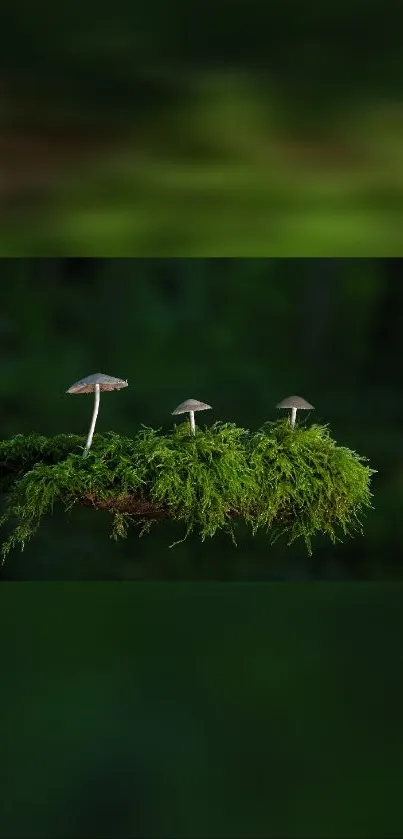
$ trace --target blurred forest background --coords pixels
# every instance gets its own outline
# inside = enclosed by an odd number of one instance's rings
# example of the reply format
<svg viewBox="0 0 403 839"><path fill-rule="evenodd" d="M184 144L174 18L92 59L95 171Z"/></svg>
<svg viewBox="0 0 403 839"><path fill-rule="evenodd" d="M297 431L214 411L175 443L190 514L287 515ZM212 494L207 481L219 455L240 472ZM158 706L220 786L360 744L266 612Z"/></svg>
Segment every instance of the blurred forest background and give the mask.
<svg viewBox="0 0 403 839"><path fill-rule="evenodd" d="M230 256L299 255L382 256L402 254L403 142L403 58L399 17L395 22L396 4L391 0L363 9L359 0L302 4L297 0L278 4L200 0L168 4L162 0L151 0L141 6L122 0L113 3L57 4L42 0L32 3L6 0L2 5L2 30L6 34L0 56L0 251L2 255L148 256Z"/></svg>
<svg viewBox="0 0 403 839"><path fill-rule="evenodd" d="M402 399L403 262L399 259L354 260L344 259L77 259L3 259L0 266L1 437L36 431L50 436L62 432L87 433L93 406L92 396L67 396L66 389L78 379L98 371L129 380L128 389L102 396L97 430L132 435L143 424L167 430L173 426L172 410L189 395L213 406L200 424L229 420L252 430L279 416L274 405L290 393L300 394L316 407L308 422L329 423L333 439L365 456L379 473L373 477L374 509L364 518L364 535L334 546L323 538L314 539L314 557L308 558L302 542L288 548L283 540L270 548L263 532L253 538L247 528L237 527L238 549L223 534L201 544L196 534L170 551L168 547L184 530L174 523L160 523L141 539L134 528L125 542L109 541L110 514L85 509L72 511L68 516L56 509L22 553L14 550L1 572L2 579L217 580L386 580L403 578L402 532L398 525L403 502Z"/></svg>

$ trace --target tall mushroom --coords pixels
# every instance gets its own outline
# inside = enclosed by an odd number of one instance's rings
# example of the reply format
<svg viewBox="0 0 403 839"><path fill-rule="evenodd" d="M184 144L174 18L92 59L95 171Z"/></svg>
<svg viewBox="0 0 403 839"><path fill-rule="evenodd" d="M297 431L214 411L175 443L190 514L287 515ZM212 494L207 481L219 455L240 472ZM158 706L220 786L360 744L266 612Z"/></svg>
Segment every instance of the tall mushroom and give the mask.
<svg viewBox="0 0 403 839"><path fill-rule="evenodd" d="M302 398L298 396L292 396L287 398L286 398L275 406L279 409L291 409L291 414L290 423L292 428L294 428L296 419L297 410L303 409L304 410L314 409L312 405Z"/></svg>
<svg viewBox="0 0 403 839"><path fill-rule="evenodd" d="M196 430L194 415L196 411L201 411L211 409L212 406L194 399L187 399L176 408L172 413L172 415L175 415L183 413L189 413L189 417L191 432L193 434L195 434L195 428Z"/></svg>
<svg viewBox="0 0 403 839"><path fill-rule="evenodd" d="M100 403L100 391L107 391L118 390L128 386L127 380L123 380L100 373L96 373L89 376L73 384L66 392L70 394L87 393L95 392L94 408L90 427L85 448L83 452L83 457L86 457L91 446Z"/></svg>

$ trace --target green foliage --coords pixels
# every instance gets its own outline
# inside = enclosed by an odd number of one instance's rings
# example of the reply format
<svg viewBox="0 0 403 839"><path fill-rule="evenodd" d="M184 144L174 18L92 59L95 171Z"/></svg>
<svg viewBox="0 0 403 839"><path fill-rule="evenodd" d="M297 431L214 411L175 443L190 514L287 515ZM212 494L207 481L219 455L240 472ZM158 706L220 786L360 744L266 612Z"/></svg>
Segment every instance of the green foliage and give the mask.
<svg viewBox="0 0 403 839"><path fill-rule="evenodd" d="M361 528L359 514L366 507L371 507L370 475L375 472L363 463L367 460L347 448L338 446L331 438L327 426L313 425L308 428L296 426L295 430L286 422L267 423L262 430L253 435L249 462L254 472L258 489L256 496L257 501L251 521L254 532L262 526L270 531L272 543L283 533L288 535L290 544L298 538L303 537L310 554L312 536L321 532L327 535L335 542L338 528L346 535Z"/></svg>
<svg viewBox="0 0 403 839"><path fill-rule="evenodd" d="M219 422L192 435L187 421L163 436L160 431L145 427L132 439L111 432L96 435L87 459L82 458L85 437L65 433L49 439L40 435L18 436L0 443L0 490L8 497L1 524L16 518L17 525L2 546L3 560L17 543L23 546L37 530L43 517L59 502L68 511L77 503L91 504L98 509L107 509L113 514L112 537L117 539L126 537L131 520L141 525L141 533L148 531L154 520L169 516L185 525L185 537L196 528L203 540L223 528L235 541L234 526L237 517L243 517L255 533L264 527L273 543L283 533L291 542L302 536L310 554L312 536L323 532L334 542L340 532L345 535L361 529L360 514L371 505L370 478L374 471L365 464L366 459L332 441L327 426L296 427L293 431L287 420L266 424L254 434L233 424Z"/></svg>

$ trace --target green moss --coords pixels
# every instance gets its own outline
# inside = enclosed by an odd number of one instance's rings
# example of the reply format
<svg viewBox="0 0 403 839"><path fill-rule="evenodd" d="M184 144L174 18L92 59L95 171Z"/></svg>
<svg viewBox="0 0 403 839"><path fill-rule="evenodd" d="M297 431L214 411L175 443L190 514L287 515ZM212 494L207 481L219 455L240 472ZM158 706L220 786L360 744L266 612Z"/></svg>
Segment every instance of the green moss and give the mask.
<svg viewBox="0 0 403 839"><path fill-rule="evenodd" d="M284 533L290 542L302 536L310 553L311 539L317 533L325 533L333 540L361 528L360 516L371 504L370 478L373 473L362 456L333 442L326 426L296 427L293 431L286 420L266 424L254 434L231 423L218 423L191 436L187 421L163 436L160 431L144 427L132 440L112 432L96 435L88 457L82 459L85 437L63 434L49 439L39 435L18 436L0 443L0 490L6 497L6 508L0 524L15 520L15 528L2 545L3 560L16 544L23 546L37 530L43 518L58 502L67 510L79 503L109 510L113 514L112 537L125 538L131 520L140 524L142 533L157 519L171 517L184 524L184 539L195 528L203 540L223 528L234 538L234 523L242 516L256 533L259 528L267 530L271 543Z"/></svg>
<svg viewBox="0 0 403 839"><path fill-rule="evenodd" d="M258 487L255 506L250 520L255 533L260 526L268 529L272 544L281 534L287 534L289 544L303 536L309 553L311 553L311 539L315 534L324 533L334 542L338 539L337 533L350 534L355 530L361 530L360 514L371 505L370 477L375 471L364 465L367 459L344 447L340 447L332 440L327 426L313 425L307 428L297 426L293 431L287 422L266 424L263 429L252 436L249 462L254 471Z"/></svg>

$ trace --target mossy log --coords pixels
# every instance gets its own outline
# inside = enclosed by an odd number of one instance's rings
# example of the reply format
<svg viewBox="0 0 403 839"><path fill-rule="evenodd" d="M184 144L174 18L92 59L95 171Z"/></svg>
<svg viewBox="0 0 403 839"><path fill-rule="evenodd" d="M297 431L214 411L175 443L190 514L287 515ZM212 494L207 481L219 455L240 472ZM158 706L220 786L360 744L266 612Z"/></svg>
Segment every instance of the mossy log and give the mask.
<svg viewBox="0 0 403 839"><path fill-rule="evenodd" d="M271 544L282 534L291 542L302 536L310 553L312 536L324 532L334 543L340 536L362 531L361 516L371 505L371 477L374 472L367 464L367 459L333 441L327 426L319 425L291 427L287 419L265 424L254 433L230 423L218 423L190 434L188 422L182 423L167 434L144 426L132 439L111 432L96 435L87 458L81 457L86 440L79 435L61 434L49 439L40 435L18 435L0 443L0 490L6 498L5 511L0 523L15 522L15 527L2 546L3 560L15 544L22 546L36 532L44 516L58 503L68 510L78 504L113 514L112 534L115 538L126 537L130 520L137 521L147 532L154 521L171 518L184 524L185 537L195 528L203 539L224 528L233 538L236 519L243 518L254 534L263 527Z"/></svg>

